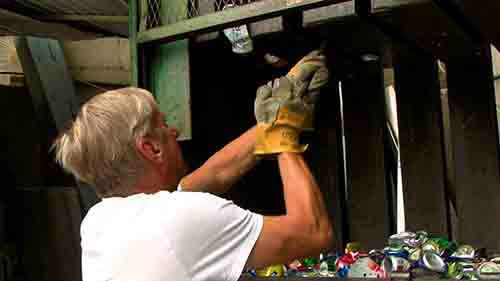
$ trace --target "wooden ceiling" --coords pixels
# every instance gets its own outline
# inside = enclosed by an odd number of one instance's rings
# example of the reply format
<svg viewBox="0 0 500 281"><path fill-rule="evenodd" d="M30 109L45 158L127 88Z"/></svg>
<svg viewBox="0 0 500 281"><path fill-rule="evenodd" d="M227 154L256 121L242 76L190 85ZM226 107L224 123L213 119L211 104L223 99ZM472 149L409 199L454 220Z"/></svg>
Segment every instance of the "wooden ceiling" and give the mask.
<svg viewBox="0 0 500 281"><path fill-rule="evenodd" d="M0 9L0 36L17 35L21 34L54 38L64 40L75 40L95 38L106 36L117 36L128 37L128 2L125 0L72 0L3 0Z"/></svg>

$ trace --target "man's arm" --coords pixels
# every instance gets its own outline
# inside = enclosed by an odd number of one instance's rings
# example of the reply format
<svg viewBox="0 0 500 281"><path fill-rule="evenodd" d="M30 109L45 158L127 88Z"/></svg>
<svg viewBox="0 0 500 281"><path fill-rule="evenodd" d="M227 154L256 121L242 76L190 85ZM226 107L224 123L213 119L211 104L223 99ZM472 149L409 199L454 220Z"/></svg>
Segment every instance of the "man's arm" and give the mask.
<svg viewBox="0 0 500 281"><path fill-rule="evenodd" d="M256 132L255 127L253 127L212 156L199 168L192 173L186 176L181 180L180 184L183 190L188 191L203 191L215 194L224 194L228 189L257 163L257 159L254 154L255 138Z"/></svg>
<svg viewBox="0 0 500 281"><path fill-rule="evenodd" d="M318 187L315 180L303 158L300 154L292 153L281 153L278 157L280 172L282 178L286 209L286 215L273 217L268 216L264 217L263 229L246 263L247 268L257 268L268 265L286 263L295 258L316 255L329 249L333 240L333 232L321 192Z"/></svg>

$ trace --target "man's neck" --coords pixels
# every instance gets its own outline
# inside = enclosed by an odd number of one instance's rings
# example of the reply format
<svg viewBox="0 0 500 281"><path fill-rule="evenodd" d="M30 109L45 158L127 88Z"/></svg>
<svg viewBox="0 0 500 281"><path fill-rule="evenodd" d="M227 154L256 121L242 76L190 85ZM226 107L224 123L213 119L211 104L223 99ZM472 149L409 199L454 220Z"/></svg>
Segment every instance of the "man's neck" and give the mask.
<svg viewBox="0 0 500 281"><path fill-rule="evenodd" d="M141 193L152 194L162 190L175 191L177 187L179 180L177 177L169 176L165 173L158 171L154 171L143 177L135 186L135 190L134 193Z"/></svg>

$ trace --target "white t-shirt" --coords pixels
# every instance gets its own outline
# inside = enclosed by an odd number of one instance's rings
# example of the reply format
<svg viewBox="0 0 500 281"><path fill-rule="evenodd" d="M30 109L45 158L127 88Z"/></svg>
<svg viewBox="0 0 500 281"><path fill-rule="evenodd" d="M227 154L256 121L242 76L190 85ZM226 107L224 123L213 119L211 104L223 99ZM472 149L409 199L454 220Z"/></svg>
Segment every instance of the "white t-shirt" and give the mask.
<svg viewBox="0 0 500 281"><path fill-rule="evenodd" d="M106 198L90 209L81 226L82 266L83 281L206 281L234 281L238 279L252 249L260 234L263 223L262 216L236 206L233 202L203 192L174 192L163 191L153 194L138 194L124 198Z"/></svg>

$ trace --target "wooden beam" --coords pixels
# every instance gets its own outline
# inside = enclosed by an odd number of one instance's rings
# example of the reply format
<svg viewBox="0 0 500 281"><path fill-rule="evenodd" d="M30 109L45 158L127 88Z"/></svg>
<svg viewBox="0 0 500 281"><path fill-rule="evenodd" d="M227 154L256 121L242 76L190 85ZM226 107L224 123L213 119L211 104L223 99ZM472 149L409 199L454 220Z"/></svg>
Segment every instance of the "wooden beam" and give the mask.
<svg viewBox="0 0 500 281"><path fill-rule="evenodd" d="M65 59L72 77L76 81L90 82L114 85L129 85L131 72L130 59L129 40L121 38L103 38L101 39L76 41L63 43L63 48Z"/></svg>
<svg viewBox="0 0 500 281"><path fill-rule="evenodd" d="M118 38L114 37L112 38L104 38L92 40L67 41L62 44L66 62L70 71L73 80L77 81L97 83L113 85L130 85L130 58L129 43L128 39ZM19 61L14 41L16 37L12 37L0 40L0 74L4 74L4 81L20 81L16 75L11 74L24 74Z"/></svg>
<svg viewBox="0 0 500 281"><path fill-rule="evenodd" d="M498 222L498 215L500 211L499 165L498 131L490 49L488 44L480 48L478 54L447 62L448 88L448 96L453 157L454 177L458 222L457 229L458 241L465 241L478 248L485 247L492 251L500 251L500 226Z"/></svg>
<svg viewBox="0 0 500 281"><path fill-rule="evenodd" d="M346 1L344 0L313 0L293 1L293 3L289 0L277 0L275 1L259 1L233 9L222 11L207 15L184 20L180 22L150 29L139 33L137 39L139 43L150 43L158 41L165 42L170 42L176 40L183 39L200 34L249 23L303 10L315 8Z"/></svg>
<svg viewBox="0 0 500 281"><path fill-rule="evenodd" d="M498 16L500 13L500 2L496 0L483 0L479 2L472 0L445 0L440 2L448 3L448 5L451 12L455 12L457 20L464 20L473 25L475 28L481 35L498 48L500 48L500 31L497 26Z"/></svg>
<svg viewBox="0 0 500 281"><path fill-rule="evenodd" d="M0 73L17 74L22 74L23 72L21 65L20 65L15 45L15 38L17 37L11 36L0 37Z"/></svg>
<svg viewBox="0 0 500 281"><path fill-rule="evenodd" d="M387 238L395 229L391 197L386 180L386 165L384 141L384 134L386 126L384 98L384 92L383 69L379 61L370 61L358 66L348 78L342 80L342 89L344 120L344 125L346 144L347 196L347 213L349 225L349 240L358 241L367 249L377 248L384 244Z"/></svg>
<svg viewBox="0 0 500 281"><path fill-rule="evenodd" d="M63 24L51 23L46 23L21 15L0 8L0 29L6 29L13 33L10 35L26 35L60 39L71 40L78 40L94 38L98 35L94 33L83 32Z"/></svg>
<svg viewBox="0 0 500 281"><path fill-rule="evenodd" d="M16 42L19 57L24 70L27 82L32 98L36 113L42 125L49 127L49 123L54 120L56 131L54 135L48 136L48 142L52 143L58 132L64 131L70 123L77 115L79 107L73 83L66 65L62 49L58 41L47 39L31 37L20 37ZM90 207L98 201L95 193L87 184L79 183L83 212L86 213Z"/></svg>
<svg viewBox="0 0 500 281"><path fill-rule="evenodd" d="M22 74L10 74L0 73L0 85L14 87L24 87L25 83L24 75Z"/></svg>
<svg viewBox="0 0 500 281"><path fill-rule="evenodd" d="M53 15L33 16L41 21L45 21L50 22L50 21L69 22L75 22L82 21L88 22L111 23L121 23L128 24L128 16L104 15L67 15L61 14L63 15Z"/></svg>
<svg viewBox="0 0 500 281"><path fill-rule="evenodd" d="M473 36L453 19L435 3L431 0L403 0L399 1L391 0L364 0L363 2L371 2L367 16L385 32L399 41L403 41L411 46L415 46L427 54L434 55L440 59L445 60L451 58L475 53L475 44Z"/></svg>
<svg viewBox="0 0 500 281"><path fill-rule="evenodd" d="M445 193L445 171L443 131L443 122L442 118L440 86L437 66L437 62L434 58L415 54L404 47L398 46L394 56L394 72L398 113L399 133L399 139L406 223L406 229L415 231L423 229L441 237L450 237L447 210L448 202Z"/></svg>
<svg viewBox="0 0 500 281"><path fill-rule="evenodd" d="M303 23L305 27L308 27L316 25L325 23L331 21L338 21L347 18L351 17L356 16L355 5L354 1L345 1L347 2L338 3L318 8L307 10L303 12Z"/></svg>

